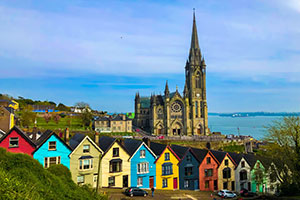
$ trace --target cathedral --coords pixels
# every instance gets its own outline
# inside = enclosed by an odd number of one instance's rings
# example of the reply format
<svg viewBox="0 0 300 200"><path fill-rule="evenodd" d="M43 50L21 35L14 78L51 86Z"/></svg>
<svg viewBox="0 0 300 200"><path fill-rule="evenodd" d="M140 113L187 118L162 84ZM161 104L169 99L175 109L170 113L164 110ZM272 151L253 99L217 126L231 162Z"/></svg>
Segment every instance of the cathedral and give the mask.
<svg viewBox="0 0 300 200"><path fill-rule="evenodd" d="M208 118L206 94L206 66L205 61L201 54L198 39L195 16L194 12L193 19L193 24L191 42L189 54L185 67L185 84L183 94L180 93L177 87L175 92L170 93L167 81L165 86L164 95L152 95L149 97L141 97L138 92L135 97L135 112L134 125L150 132L155 135L178 136L206 135L209 133L208 124Z"/></svg>

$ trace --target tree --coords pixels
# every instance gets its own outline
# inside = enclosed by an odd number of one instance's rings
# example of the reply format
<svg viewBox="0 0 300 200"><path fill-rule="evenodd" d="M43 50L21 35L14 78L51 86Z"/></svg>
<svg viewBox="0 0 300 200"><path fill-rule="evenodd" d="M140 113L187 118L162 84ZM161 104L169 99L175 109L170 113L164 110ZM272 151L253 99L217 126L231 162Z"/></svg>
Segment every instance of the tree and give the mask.
<svg viewBox="0 0 300 200"><path fill-rule="evenodd" d="M43 116L44 119L47 124L48 124L51 119L51 115L49 113L45 113Z"/></svg>
<svg viewBox="0 0 300 200"><path fill-rule="evenodd" d="M20 120L21 126L26 127L28 128L30 124L35 122L36 118L36 113L32 112L32 107L30 106L26 106L20 114Z"/></svg>
<svg viewBox="0 0 300 200"><path fill-rule="evenodd" d="M57 124L58 124L61 118L62 117L58 114L54 114L52 117L52 118L56 123Z"/></svg>
<svg viewBox="0 0 300 200"><path fill-rule="evenodd" d="M74 107L75 105L75 107L84 108L90 108L90 105L88 103L82 102L79 102L75 103Z"/></svg>
<svg viewBox="0 0 300 200"><path fill-rule="evenodd" d="M70 111L70 108L61 103L59 103L56 109L60 111Z"/></svg>
<svg viewBox="0 0 300 200"><path fill-rule="evenodd" d="M81 115L80 115L83 128L84 127L89 127L91 124L93 117L92 113L88 110L86 108Z"/></svg>
<svg viewBox="0 0 300 200"><path fill-rule="evenodd" d="M290 190L294 190L296 186L298 192L300 189L300 116L292 116L290 117L284 117L283 120L276 121L268 127L268 134L265 139L268 143L266 152L267 156L274 158L278 163L282 163L282 165L275 166L278 168L281 168L280 173L276 173L278 179L281 183L281 187L294 187L291 189L285 188L286 192Z"/></svg>

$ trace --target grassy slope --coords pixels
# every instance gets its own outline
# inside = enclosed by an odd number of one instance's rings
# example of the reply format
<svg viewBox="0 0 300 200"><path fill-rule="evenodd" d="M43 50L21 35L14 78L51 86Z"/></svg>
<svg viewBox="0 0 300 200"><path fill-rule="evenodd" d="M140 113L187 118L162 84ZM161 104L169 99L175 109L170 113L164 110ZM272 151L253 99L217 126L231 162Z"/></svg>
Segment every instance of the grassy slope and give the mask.
<svg viewBox="0 0 300 200"><path fill-rule="evenodd" d="M7 200L18 199L23 200L35 199L39 200L46 199L95 199L108 199L104 196L98 195L91 189L86 186L82 187L77 186L71 179L71 175L68 169L61 165L52 166L48 169L44 169L39 163L28 155L8 153L5 149L0 148L0 181L1 185L0 190L0 199Z"/></svg>

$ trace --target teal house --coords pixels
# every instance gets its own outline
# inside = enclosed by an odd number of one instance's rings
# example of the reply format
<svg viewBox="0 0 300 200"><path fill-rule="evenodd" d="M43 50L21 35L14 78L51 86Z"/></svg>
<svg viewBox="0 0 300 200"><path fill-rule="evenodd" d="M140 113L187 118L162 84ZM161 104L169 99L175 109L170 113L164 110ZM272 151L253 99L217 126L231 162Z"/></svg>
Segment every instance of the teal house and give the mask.
<svg viewBox="0 0 300 200"><path fill-rule="evenodd" d="M53 132L49 130L45 132L36 140L37 147L33 152L33 158L37 160L46 168L50 167L51 165L60 164L64 165L65 166L70 169L70 160L69 155L72 151L70 147L58 136Z"/></svg>
<svg viewBox="0 0 300 200"><path fill-rule="evenodd" d="M130 155L129 162L130 160L131 172L131 186L134 187L149 189L153 187L156 188L156 163L155 165L156 156L148 146L150 143L149 141L147 146L145 142L137 140L131 139L127 139L124 141L124 145L127 151Z"/></svg>
<svg viewBox="0 0 300 200"><path fill-rule="evenodd" d="M265 166L269 164L267 161L260 159L258 160L256 160L256 162L251 171L251 191L254 192L264 193L266 192L267 184L266 171L265 169L269 166ZM263 162L264 161L266 162Z"/></svg>

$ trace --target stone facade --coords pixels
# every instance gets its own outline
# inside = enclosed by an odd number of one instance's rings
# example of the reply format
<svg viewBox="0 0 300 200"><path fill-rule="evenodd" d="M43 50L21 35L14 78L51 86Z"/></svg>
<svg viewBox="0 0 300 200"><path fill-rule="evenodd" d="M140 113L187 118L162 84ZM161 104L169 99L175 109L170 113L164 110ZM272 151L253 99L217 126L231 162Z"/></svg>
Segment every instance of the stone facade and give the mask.
<svg viewBox="0 0 300 200"><path fill-rule="evenodd" d="M195 18L195 14L194 14L192 35L189 56L185 68L185 85L183 95L181 95L177 88L175 92L170 93L168 83L166 83L164 95L151 95L151 97L140 97L139 93L136 94L135 101L135 114L134 125L142 128L156 135L180 136L183 135L207 135L209 132L207 118L208 120L207 114L206 85L206 66L204 58L202 57L199 45Z"/></svg>
<svg viewBox="0 0 300 200"><path fill-rule="evenodd" d="M96 131L99 132L132 132L132 120L130 119L125 115L118 115L114 117L107 116L99 118L98 120L94 121L94 126Z"/></svg>

